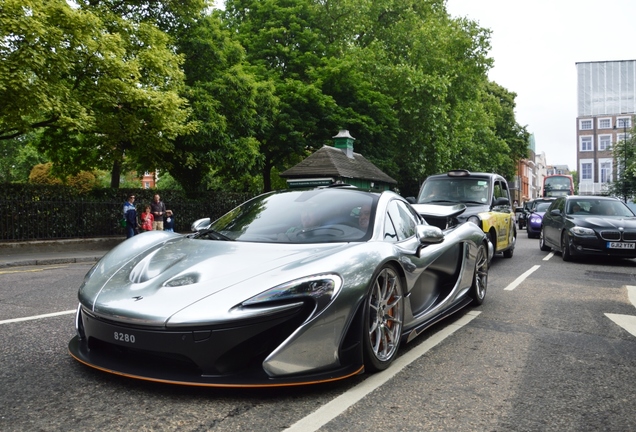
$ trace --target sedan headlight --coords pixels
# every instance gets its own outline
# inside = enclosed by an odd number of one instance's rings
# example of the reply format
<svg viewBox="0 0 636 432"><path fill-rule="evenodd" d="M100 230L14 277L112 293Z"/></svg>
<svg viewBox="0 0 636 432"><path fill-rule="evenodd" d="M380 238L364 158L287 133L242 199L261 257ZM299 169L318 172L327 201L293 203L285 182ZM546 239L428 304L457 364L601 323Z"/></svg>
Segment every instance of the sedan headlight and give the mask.
<svg viewBox="0 0 636 432"><path fill-rule="evenodd" d="M584 227L577 226L573 226L570 230L573 234L580 236L595 236L595 231L592 229Z"/></svg>

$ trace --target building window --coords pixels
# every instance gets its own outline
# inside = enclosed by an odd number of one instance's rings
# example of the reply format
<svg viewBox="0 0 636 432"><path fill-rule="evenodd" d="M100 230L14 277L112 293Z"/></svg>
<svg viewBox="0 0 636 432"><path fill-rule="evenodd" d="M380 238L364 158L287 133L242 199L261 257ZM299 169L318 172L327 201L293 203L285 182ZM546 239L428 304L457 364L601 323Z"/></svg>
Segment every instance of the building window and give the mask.
<svg viewBox="0 0 636 432"><path fill-rule="evenodd" d="M609 150L611 147L611 140L612 136L610 135L599 135L599 151Z"/></svg>
<svg viewBox="0 0 636 432"><path fill-rule="evenodd" d="M612 129L611 118L601 118L599 119L598 120L598 128L601 129Z"/></svg>
<svg viewBox="0 0 636 432"><path fill-rule="evenodd" d="M581 137L580 138L580 151L591 151L593 150L592 141L592 136L583 136Z"/></svg>
<svg viewBox="0 0 636 432"><path fill-rule="evenodd" d="M581 180L592 180L592 163L581 163Z"/></svg>
<svg viewBox="0 0 636 432"><path fill-rule="evenodd" d="M631 117L619 117L621 118L617 118L617 128L631 128Z"/></svg>
<svg viewBox="0 0 636 432"><path fill-rule="evenodd" d="M628 134L621 133L617 134L617 142L621 142L630 140L631 136L631 134Z"/></svg>
<svg viewBox="0 0 636 432"><path fill-rule="evenodd" d="M612 181L612 165L611 161L605 160L601 160L599 164L600 168L600 182L603 183L608 183Z"/></svg>
<svg viewBox="0 0 636 432"><path fill-rule="evenodd" d="M151 188L150 187L150 186L149 182L145 182L144 184L144 188L147 189Z"/></svg>
<svg viewBox="0 0 636 432"><path fill-rule="evenodd" d="M586 119L584 120L580 120L579 123L579 129L582 130L592 130L593 122L592 124L592 119Z"/></svg>

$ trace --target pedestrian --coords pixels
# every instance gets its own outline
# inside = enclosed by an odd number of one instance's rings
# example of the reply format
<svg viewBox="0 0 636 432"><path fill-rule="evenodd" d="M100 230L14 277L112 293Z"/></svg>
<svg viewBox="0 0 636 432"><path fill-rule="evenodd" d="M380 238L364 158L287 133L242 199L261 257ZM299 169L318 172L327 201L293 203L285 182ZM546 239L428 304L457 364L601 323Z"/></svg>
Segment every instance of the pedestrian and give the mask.
<svg viewBox="0 0 636 432"><path fill-rule="evenodd" d="M135 196L131 194L128 198L123 207L124 218L126 221L126 234L127 238L133 237L136 233L138 229L137 220L137 214L136 209L134 205Z"/></svg>
<svg viewBox="0 0 636 432"><path fill-rule="evenodd" d="M149 231L153 230L153 224L154 218L152 213L151 212L151 207L146 205L144 213L143 211L140 216L141 220L141 230L145 232L145 231Z"/></svg>
<svg viewBox="0 0 636 432"><path fill-rule="evenodd" d="M166 210L165 204L160 200L160 194L155 194L152 202L151 203L151 210L154 218L153 225L153 230L164 230L163 225L164 217Z"/></svg>
<svg viewBox="0 0 636 432"><path fill-rule="evenodd" d="M170 232L174 232L174 223L175 223L173 214L172 210L167 209L166 212L164 220L164 230Z"/></svg>

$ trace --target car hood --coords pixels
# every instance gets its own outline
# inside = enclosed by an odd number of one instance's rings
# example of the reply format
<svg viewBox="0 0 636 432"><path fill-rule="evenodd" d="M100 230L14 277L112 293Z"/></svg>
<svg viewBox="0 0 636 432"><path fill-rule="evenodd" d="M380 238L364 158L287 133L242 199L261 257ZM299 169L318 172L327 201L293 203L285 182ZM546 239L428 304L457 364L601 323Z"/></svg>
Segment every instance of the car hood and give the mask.
<svg viewBox="0 0 636 432"><path fill-rule="evenodd" d="M636 230L636 217L608 216L598 217L600 216L569 216L573 224L595 229L629 229Z"/></svg>
<svg viewBox="0 0 636 432"><path fill-rule="evenodd" d="M199 240L176 235L155 235L150 231L125 242L105 255L89 273L79 291L80 303L95 315L111 320L149 326L166 326L174 315L203 299L213 297L217 298L219 313L224 314L233 306L267 289L306 273L294 271L326 256L331 256L338 250L352 246L340 243L299 245L226 241ZM211 310L206 316L212 320L214 314ZM186 318L173 318L175 324Z"/></svg>

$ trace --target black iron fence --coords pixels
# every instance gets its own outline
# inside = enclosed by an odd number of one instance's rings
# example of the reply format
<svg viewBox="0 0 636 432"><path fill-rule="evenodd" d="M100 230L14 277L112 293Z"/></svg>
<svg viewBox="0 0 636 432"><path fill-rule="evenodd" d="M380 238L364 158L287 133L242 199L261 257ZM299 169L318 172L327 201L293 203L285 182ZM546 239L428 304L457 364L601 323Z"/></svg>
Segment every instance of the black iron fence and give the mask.
<svg viewBox="0 0 636 432"><path fill-rule="evenodd" d="M120 226L119 222L123 216L123 202L84 200L80 199L64 201L30 199L18 199L0 200L0 241L16 241L125 236L125 229ZM194 220L205 217L216 219L250 197L249 195L233 194L229 199L227 195L221 199L194 201L174 201L167 206L173 211L175 220L175 232L187 232ZM138 215L144 210L137 204Z"/></svg>

